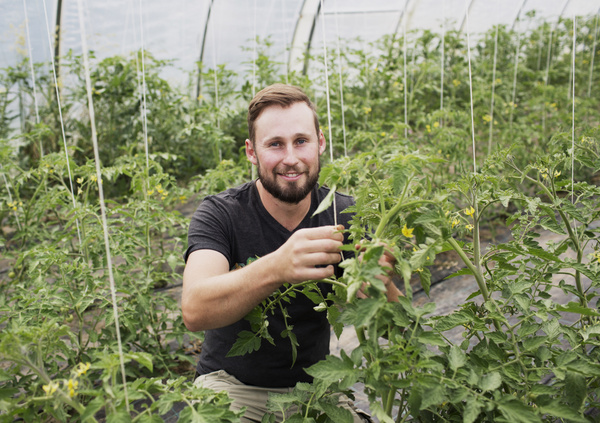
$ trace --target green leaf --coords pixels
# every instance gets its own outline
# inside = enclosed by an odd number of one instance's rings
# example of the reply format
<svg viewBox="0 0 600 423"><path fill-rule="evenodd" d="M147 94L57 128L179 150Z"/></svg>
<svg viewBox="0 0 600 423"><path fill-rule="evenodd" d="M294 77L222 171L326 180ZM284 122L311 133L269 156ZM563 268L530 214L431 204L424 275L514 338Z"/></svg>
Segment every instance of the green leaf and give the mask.
<svg viewBox="0 0 600 423"><path fill-rule="evenodd" d="M435 386L426 386L426 395L423 396L420 406L420 409L423 410L427 408L432 406L441 405L446 399L446 388L444 384L436 384Z"/></svg>
<svg viewBox="0 0 600 423"><path fill-rule="evenodd" d="M423 268L421 272L419 272L420 281L424 291L425 292L428 297L430 293L431 281L431 273L429 269L427 268Z"/></svg>
<svg viewBox="0 0 600 423"><path fill-rule="evenodd" d="M575 313L583 315L592 316L600 316L600 313L597 312L589 308L585 307L578 303L574 302L570 302L565 306L558 305L556 308L559 312L560 311Z"/></svg>
<svg viewBox="0 0 600 423"><path fill-rule="evenodd" d="M248 331L242 331L238 334L238 338L226 356L229 357L240 356L256 351L260 348L261 343L261 339L252 332Z"/></svg>
<svg viewBox="0 0 600 423"><path fill-rule="evenodd" d="M542 406L540 405L538 406L541 412L548 415L553 417L562 419L566 419L571 422L589 423L589 421L583 416L574 409L568 406L559 403L555 401L548 404Z"/></svg>
<svg viewBox="0 0 600 423"><path fill-rule="evenodd" d="M353 423L354 419L352 413L348 409L340 407L324 402L320 403L320 405L324 410L326 415L331 419L333 423Z"/></svg>
<svg viewBox="0 0 600 423"><path fill-rule="evenodd" d="M446 346L447 343L442 336L437 333L430 331L423 331L417 335L417 339L424 344L429 345L442 346Z"/></svg>
<svg viewBox="0 0 600 423"><path fill-rule="evenodd" d="M478 385L480 389L481 389L485 392L487 391L491 391L495 390L501 386L502 380L500 373L496 372L493 372L488 374L481 377Z"/></svg>
<svg viewBox="0 0 600 423"><path fill-rule="evenodd" d="M342 313L341 318L342 322L352 326L361 327L370 323L370 321L385 304L381 301L375 298L358 299L355 304L349 305L347 309Z"/></svg>
<svg viewBox="0 0 600 423"><path fill-rule="evenodd" d="M537 350L542 344L547 341L547 337L545 336L536 336L528 338L527 338L523 341L523 345L525 349L524 352L533 352Z"/></svg>
<svg viewBox="0 0 600 423"><path fill-rule="evenodd" d="M512 423L541 423L541 419L532 409L516 399L510 398L503 398L503 400L498 403L498 408L507 420Z"/></svg>
<svg viewBox="0 0 600 423"><path fill-rule="evenodd" d="M81 415L81 420L85 423L89 418L92 422L91 418L95 416L95 415L104 405L103 397L98 397L88 403L84 411Z"/></svg>
<svg viewBox="0 0 600 423"><path fill-rule="evenodd" d="M313 217L321 213L326 210L332 205L333 201L336 191L336 187L335 185L331 187L329 192L319 205L318 207L311 217Z"/></svg>
<svg viewBox="0 0 600 423"><path fill-rule="evenodd" d="M467 401L463 413L463 423L473 423L476 419L480 413L481 409L483 405L474 397L470 397Z"/></svg>
<svg viewBox="0 0 600 423"><path fill-rule="evenodd" d="M466 364L467 360L466 354L456 345L452 345L452 346L448 355L448 360L450 368L455 371Z"/></svg>
<svg viewBox="0 0 600 423"><path fill-rule="evenodd" d="M132 359L136 361L148 369L148 370L153 371L153 367L152 356L150 353L138 352L134 352L136 353L127 353L126 356L127 358Z"/></svg>
<svg viewBox="0 0 600 423"><path fill-rule="evenodd" d="M344 359L334 356L327 356L325 360L319 361L305 370L309 375L317 379L330 383L337 382L344 379L353 381L352 384L358 379L358 372L355 368L353 363L349 358L345 357Z"/></svg>
<svg viewBox="0 0 600 423"><path fill-rule="evenodd" d="M450 330L458 326L461 326L473 321L474 318L471 313L466 312L461 310L449 315L437 318L436 329L442 332Z"/></svg>

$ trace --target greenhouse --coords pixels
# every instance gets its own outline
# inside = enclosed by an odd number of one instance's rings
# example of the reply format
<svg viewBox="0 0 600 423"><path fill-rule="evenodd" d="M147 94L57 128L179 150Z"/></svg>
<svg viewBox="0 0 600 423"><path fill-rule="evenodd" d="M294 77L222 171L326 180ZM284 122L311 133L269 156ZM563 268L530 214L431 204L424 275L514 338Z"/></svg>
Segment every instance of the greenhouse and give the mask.
<svg viewBox="0 0 600 423"><path fill-rule="evenodd" d="M443 422L600 422L600 0L187 0L159 1L3 0L0 15L0 421L13 422ZM245 403L246 391L261 397Z"/></svg>

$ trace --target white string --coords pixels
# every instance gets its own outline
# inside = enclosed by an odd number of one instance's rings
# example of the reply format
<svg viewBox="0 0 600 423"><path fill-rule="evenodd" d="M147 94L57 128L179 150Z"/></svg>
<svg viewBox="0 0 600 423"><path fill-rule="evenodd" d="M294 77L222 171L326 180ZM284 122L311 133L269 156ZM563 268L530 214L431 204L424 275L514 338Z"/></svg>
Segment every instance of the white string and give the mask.
<svg viewBox="0 0 600 423"><path fill-rule="evenodd" d="M493 70L492 79L492 91L491 95L490 116L489 128L488 149L488 155L491 154L493 133L494 111L495 91L496 79L497 61L498 39L499 25L496 25L496 28L494 42Z"/></svg>
<svg viewBox="0 0 600 423"><path fill-rule="evenodd" d="M445 57L445 41L446 29L445 25L446 17L446 0L444 0L442 8L443 8L442 32L441 49L441 67L440 90L440 112L443 112L444 106L444 79ZM441 113L440 118L440 126L444 125L443 124L443 113Z"/></svg>
<svg viewBox="0 0 600 423"><path fill-rule="evenodd" d="M143 17L143 9L142 0L139 0L139 17L141 42L141 69L142 91L142 112L143 131L145 146L146 166L147 176L146 178L147 190L150 190L149 181L149 147L147 127L147 108L146 91L145 68L144 38ZM137 53L136 55L136 64L137 62Z"/></svg>
<svg viewBox="0 0 600 423"><path fill-rule="evenodd" d="M473 171L474 175L477 171L476 164L476 150L475 137L474 122L473 99L472 80L471 57L470 43L469 28L469 10L467 2L466 4L466 27L467 41L468 63L469 86L470 92L470 100L471 122L472 143L473 157Z"/></svg>
<svg viewBox="0 0 600 423"><path fill-rule="evenodd" d="M285 78L286 84L289 84L289 56L287 43L288 39L286 20L285 5L285 1L280 1L281 5L282 17L281 22L282 22L284 37L283 36L284 42L284 46L283 51L284 55L285 73Z"/></svg>
<svg viewBox="0 0 600 423"><path fill-rule="evenodd" d="M408 0L405 0L405 4L403 14L403 76L404 104L404 121L405 125L404 132L404 137L408 139L408 99L407 68L407 49L406 18L407 12Z"/></svg>
<svg viewBox="0 0 600 423"><path fill-rule="evenodd" d="M252 97L256 96L255 95L256 87L256 72L257 50L257 21L256 16L257 4L256 0L254 0L253 15L253 51L252 58L253 62L252 69Z"/></svg>
<svg viewBox="0 0 600 423"><path fill-rule="evenodd" d="M546 88L548 84L549 78L549 74L551 59L552 46L553 34L553 28L554 27L550 26L549 40L548 45L548 50L546 64L546 70L544 80L544 88ZM544 89L544 112L542 115L542 135L545 136L546 122L546 89Z"/></svg>
<svg viewBox="0 0 600 423"><path fill-rule="evenodd" d="M81 36L84 69L91 129L92 141L93 145L97 180L105 247L107 260L107 267L109 278L116 332L121 369L126 408L129 414L129 404L122 345L120 333L118 309L115 284L112 268L112 263L106 214L106 208L104 200L102 177L101 170L94 110L92 94L92 89L85 29L83 21L83 11L82 0L77 0L79 21Z"/></svg>
<svg viewBox="0 0 600 423"><path fill-rule="evenodd" d="M516 89L518 70L521 38L520 29L519 27L517 30L517 46L515 54L514 72L513 77L513 82L512 101L510 106L509 123L509 128L512 128L513 119L513 115L515 107L516 97ZM520 23L520 17L517 17L517 22L515 23Z"/></svg>
<svg viewBox="0 0 600 423"><path fill-rule="evenodd" d="M38 105L37 96L36 81L33 62L33 57L32 53L31 40L29 27L28 10L26 0L23 0L24 11L25 15L25 25L26 29L29 60L33 91L34 104L36 119L36 124L40 123L39 109ZM43 145L41 136L39 142L40 153L40 157L44 157Z"/></svg>
<svg viewBox="0 0 600 423"><path fill-rule="evenodd" d="M134 10L133 2L129 2L128 5L126 14L125 18L125 22L121 42L121 47L120 54L124 56L126 53L125 45L129 28L130 21L130 17L133 23L134 39L134 45L138 44L135 35L135 17L133 16Z"/></svg>
<svg viewBox="0 0 600 423"><path fill-rule="evenodd" d="M343 137L344 155L346 157L348 156L347 149L347 144L345 122L345 108L344 103L343 82L342 65L342 61L340 45L339 28L338 21L337 4L337 0L334 0L334 15L336 35L337 58L338 60L339 86L341 106L342 128Z"/></svg>
<svg viewBox="0 0 600 423"><path fill-rule="evenodd" d="M322 36L323 42L325 81L326 94L329 140L330 160L332 163L334 159L333 152L333 146L332 127L331 118L330 95L329 91L328 70L327 45L326 44L325 19L323 1L324 0L320 0L320 9L322 29ZM333 203L334 225L337 226L337 214L336 197L334 193L333 199Z"/></svg>
<svg viewBox="0 0 600 423"><path fill-rule="evenodd" d="M0 164L0 172L2 175L7 191L10 203L14 203L10 188L10 185L3 171L3 167L1 163ZM19 218L16 210L13 210L15 217L18 229L21 230L21 226Z"/></svg>
<svg viewBox="0 0 600 423"><path fill-rule="evenodd" d="M218 69L217 65L216 50L216 29L215 29L217 25L213 22L212 27L212 52L213 66L214 76L215 98L215 107L217 111L216 117L217 121L217 128L221 129L220 128L220 120L218 112L219 108L219 95L218 82L217 69ZM221 151L219 147L219 158L221 161Z"/></svg>
<svg viewBox="0 0 600 423"><path fill-rule="evenodd" d="M571 187L572 189L571 196L572 204L574 201L574 167L575 137L575 76L576 40L576 33L577 29L576 22L576 17L574 13L573 18L573 29L572 52L572 115L572 135L571 158L571 175L572 183Z"/></svg>
<svg viewBox="0 0 600 423"><path fill-rule="evenodd" d="M62 114L62 108L60 98L59 88L55 65L54 52L52 44L52 38L48 21L47 12L46 0L43 0L44 14L50 51L51 65L56 93L57 103L63 143L70 186L70 191L73 208L76 209L76 202L75 198L71 171L65 132L63 115ZM76 218L76 226L79 244L81 248L82 242L78 218Z"/></svg>
<svg viewBox="0 0 600 423"><path fill-rule="evenodd" d="M592 96L591 95L592 83L593 70L594 66L594 61L596 49L597 36L598 28L598 18L600 14L600 10L599 10L595 18L595 27L594 34L593 45L590 63L589 81L588 88L588 97Z"/></svg>

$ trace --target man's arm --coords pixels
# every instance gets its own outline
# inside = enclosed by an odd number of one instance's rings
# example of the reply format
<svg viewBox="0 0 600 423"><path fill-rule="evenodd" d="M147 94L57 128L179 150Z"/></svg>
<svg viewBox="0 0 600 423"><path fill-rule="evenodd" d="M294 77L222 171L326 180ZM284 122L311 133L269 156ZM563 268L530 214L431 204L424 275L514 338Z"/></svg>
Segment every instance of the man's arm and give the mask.
<svg viewBox="0 0 600 423"><path fill-rule="evenodd" d="M225 256L213 250L196 250L188 257L183 276L182 307L184 323L189 330L198 331L223 327L241 320L257 305L285 283L295 283L326 278L334 274L333 264L339 262L341 257L339 252L343 241L343 236L339 229L331 225L319 228L303 229L296 232L277 250L261 258L238 270L229 271L229 263ZM326 267L314 267L318 265L326 265Z"/></svg>

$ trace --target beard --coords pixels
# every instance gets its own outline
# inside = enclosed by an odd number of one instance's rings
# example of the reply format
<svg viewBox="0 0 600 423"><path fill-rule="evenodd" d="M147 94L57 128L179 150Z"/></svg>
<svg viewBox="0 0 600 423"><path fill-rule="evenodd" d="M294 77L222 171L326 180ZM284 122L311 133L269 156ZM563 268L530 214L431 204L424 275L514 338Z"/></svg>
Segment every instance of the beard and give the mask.
<svg viewBox="0 0 600 423"><path fill-rule="evenodd" d="M306 180L303 184L298 182L288 182L280 185L277 181L278 172L275 168L270 175L263 171L259 161L257 167L258 177L266 191L280 201L291 204L297 204L307 196L311 192L318 182L321 166L319 158L318 166L316 172L308 172ZM293 171L298 172L296 168L290 168L283 171Z"/></svg>

